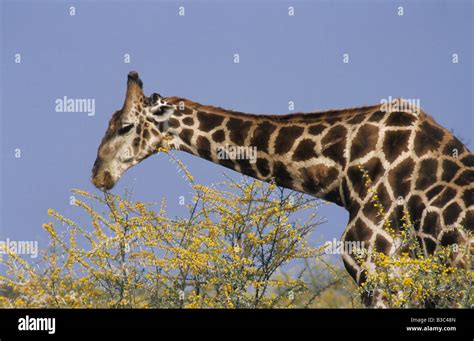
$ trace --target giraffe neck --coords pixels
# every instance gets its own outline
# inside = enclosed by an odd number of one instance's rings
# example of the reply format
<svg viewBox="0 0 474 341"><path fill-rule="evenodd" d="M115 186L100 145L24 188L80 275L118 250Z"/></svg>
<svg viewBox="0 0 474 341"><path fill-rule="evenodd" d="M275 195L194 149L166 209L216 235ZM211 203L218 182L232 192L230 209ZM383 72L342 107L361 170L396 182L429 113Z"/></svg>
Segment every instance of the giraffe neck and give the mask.
<svg viewBox="0 0 474 341"><path fill-rule="evenodd" d="M166 123L161 123L159 129L170 138L168 143L171 148L182 150L245 174L264 181L274 180L278 185L333 202L349 210L349 222L342 238L346 241L361 241L387 254L392 254L396 247L392 237L384 228L387 222L394 231L401 231L404 217L407 211L422 248L429 255L440 245L463 244L468 240L464 232L452 229L459 226L472 231L474 227L473 174L474 156L460 141L423 111L407 110L384 110L382 105L318 113L282 115L257 115L245 114L202 105L180 98L172 97L165 100L178 108ZM248 153L242 158L223 158L218 151L227 147L242 147L246 150L255 150L256 154ZM359 281L361 277L357 262L348 255L344 260L351 275ZM463 252L456 255L456 261L464 262Z"/></svg>
<svg viewBox="0 0 474 341"><path fill-rule="evenodd" d="M169 144L172 149L182 150L252 177L265 181L274 181L277 185L312 195L348 208L350 197L344 194L343 182L346 163L345 154L348 131L347 122L339 124L351 117L357 123L357 117L374 111L374 107L310 114L272 115L260 115L246 114L203 105L180 98L172 97L165 99L178 107L166 127L160 127L172 136Z"/></svg>

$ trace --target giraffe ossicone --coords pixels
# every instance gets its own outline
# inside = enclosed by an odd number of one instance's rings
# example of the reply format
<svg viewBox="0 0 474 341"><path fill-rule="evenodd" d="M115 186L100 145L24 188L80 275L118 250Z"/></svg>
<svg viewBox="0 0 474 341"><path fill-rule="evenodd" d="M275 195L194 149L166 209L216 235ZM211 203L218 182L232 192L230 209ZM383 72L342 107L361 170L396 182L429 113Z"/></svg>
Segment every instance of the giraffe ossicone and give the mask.
<svg viewBox="0 0 474 341"><path fill-rule="evenodd" d="M263 181L275 181L277 185L305 193L335 203L349 211L349 222L340 240L347 242L362 242L366 246L387 254L394 254L396 247L394 239L383 227L385 221L389 221L395 233L402 228L404 211L409 213L420 245L426 254L432 254L439 246L464 245L471 242L465 232L474 230L474 155L450 132L416 106L416 110L404 110L400 100L393 106L380 104L363 107L312 113L298 113L286 115L254 115L203 105L180 97L163 97L155 93L148 97L143 94L143 83L136 72L129 72L124 107L114 113L100 145L92 173L92 181L97 188L111 189L126 170L155 153L161 148L181 150ZM359 284L364 281L365 275L354 255L344 253L342 257L347 270ZM227 148L252 148L254 159L221 157L218 151ZM383 215L374 207L371 194L364 181L364 174L370 181L384 210ZM465 261L467 255L459 253L452 262L457 264Z"/></svg>

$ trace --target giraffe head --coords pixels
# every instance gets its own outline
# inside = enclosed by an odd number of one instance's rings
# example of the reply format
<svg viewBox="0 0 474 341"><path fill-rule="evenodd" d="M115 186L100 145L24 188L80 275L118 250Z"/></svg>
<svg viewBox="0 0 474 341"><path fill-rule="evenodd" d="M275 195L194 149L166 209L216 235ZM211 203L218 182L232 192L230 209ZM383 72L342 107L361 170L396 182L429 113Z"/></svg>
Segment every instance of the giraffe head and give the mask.
<svg viewBox="0 0 474 341"><path fill-rule="evenodd" d="M168 104L159 94L153 93L150 97L146 97L143 92L143 84L137 73L133 71L128 74L126 97L122 108L114 113L110 121L106 132L99 147L97 155L92 171L92 182L99 189L111 189L126 170L158 151L159 147L167 147L166 136L163 132L168 120L175 110L175 106Z"/></svg>

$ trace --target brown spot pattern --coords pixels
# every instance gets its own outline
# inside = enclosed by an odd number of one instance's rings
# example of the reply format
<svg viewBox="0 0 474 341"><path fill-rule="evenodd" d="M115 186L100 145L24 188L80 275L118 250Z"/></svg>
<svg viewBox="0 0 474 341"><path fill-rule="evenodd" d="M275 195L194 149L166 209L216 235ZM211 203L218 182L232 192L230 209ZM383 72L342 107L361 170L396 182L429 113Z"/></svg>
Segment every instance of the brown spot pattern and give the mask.
<svg viewBox="0 0 474 341"><path fill-rule="evenodd" d="M278 154L283 154L288 152L292 147L295 141L303 132L304 128L297 126L288 126L286 127L282 127L279 132L275 142L275 152Z"/></svg>

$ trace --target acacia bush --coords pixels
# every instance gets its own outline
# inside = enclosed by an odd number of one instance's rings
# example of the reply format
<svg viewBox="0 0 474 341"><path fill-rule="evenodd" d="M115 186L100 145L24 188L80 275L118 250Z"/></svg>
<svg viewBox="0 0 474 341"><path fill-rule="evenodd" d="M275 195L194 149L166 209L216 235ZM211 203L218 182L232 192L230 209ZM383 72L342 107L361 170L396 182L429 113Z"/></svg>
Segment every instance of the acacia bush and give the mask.
<svg viewBox="0 0 474 341"><path fill-rule="evenodd" d="M32 264L12 253L3 261L8 270L7 276L1 278L6 292L0 292L0 305L8 307L70 307L207 308L213 307L242 308L311 306L322 304L320 298L323 293L330 298L333 292L343 292L349 297L346 286L351 280L342 271L327 263L327 268L335 272L324 275L315 268L316 260L321 254L321 249L308 246L308 237L321 221L314 212L319 201L301 194L280 189L276 185L242 179L239 183L229 179L219 184L210 186L198 185L180 162L176 160L191 184L194 194L188 217L171 218L166 215L166 203L148 204L132 201L128 192L123 197L106 193L98 196L81 190L73 190L76 197L74 204L89 216L85 227L51 209L47 212L55 221L43 225L49 236L50 244L38 264ZM313 211L303 222L294 216L298 213L307 210ZM316 277L322 280L316 285Z"/></svg>

